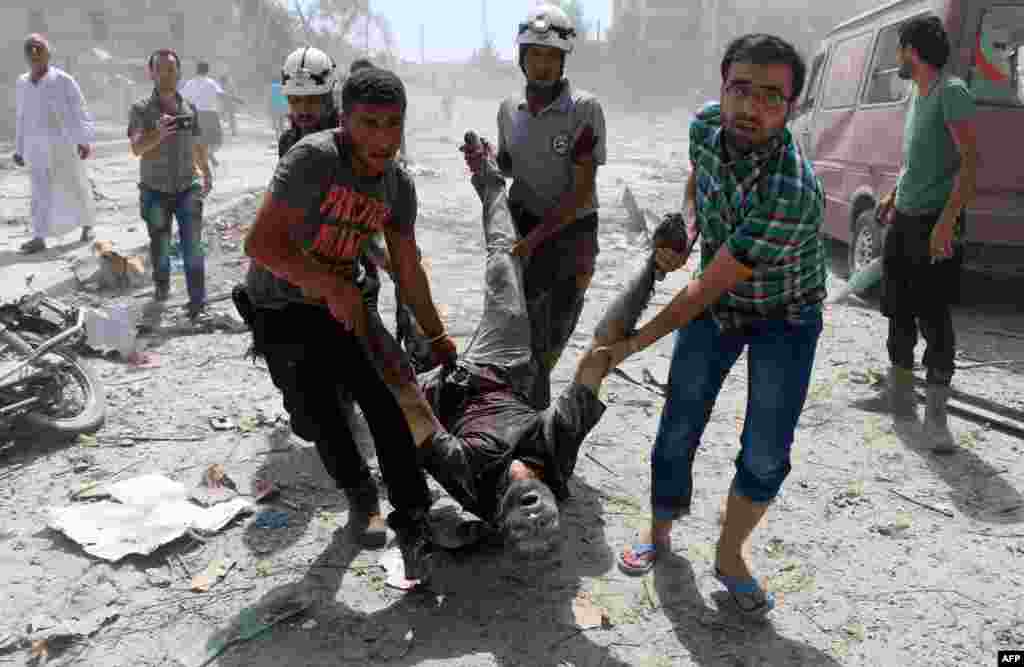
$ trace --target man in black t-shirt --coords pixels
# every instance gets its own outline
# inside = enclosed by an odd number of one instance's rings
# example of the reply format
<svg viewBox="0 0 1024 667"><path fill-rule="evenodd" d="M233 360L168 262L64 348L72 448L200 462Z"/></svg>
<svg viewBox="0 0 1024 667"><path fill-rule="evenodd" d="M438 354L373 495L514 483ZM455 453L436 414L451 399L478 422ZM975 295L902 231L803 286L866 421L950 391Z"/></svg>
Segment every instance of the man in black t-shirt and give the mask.
<svg viewBox="0 0 1024 667"><path fill-rule="evenodd" d="M391 387L414 380L414 371L376 313L364 300L368 274L360 260L369 239L379 233L386 239L393 274L429 338L437 361L452 365L457 352L437 313L423 269L417 258L415 238L416 196L412 179L394 164L406 108L405 89L398 77L389 71L374 69L357 73L346 82L342 94L342 128L310 134L291 147L278 164L267 195L246 242L246 253L266 270L250 274L245 287L254 309L254 345L265 353L272 375L295 381L294 390L284 392L294 432L316 444L328 470L344 489L364 483L368 473L338 401L339 388L351 393L367 418L394 511L387 519L397 533L409 579L420 578L430 546L425 520L430 498L423 475L416 464L415 445Z"/></svg>

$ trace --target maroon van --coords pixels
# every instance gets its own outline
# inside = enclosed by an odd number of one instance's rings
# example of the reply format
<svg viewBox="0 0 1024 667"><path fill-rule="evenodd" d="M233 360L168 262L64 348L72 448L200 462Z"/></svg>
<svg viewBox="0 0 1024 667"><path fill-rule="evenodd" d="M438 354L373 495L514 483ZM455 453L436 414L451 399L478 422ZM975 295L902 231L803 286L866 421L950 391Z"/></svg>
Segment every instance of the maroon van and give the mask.
<svg viewBox="0 0 1024 667"><path fill-rule="evenodd" d="M874 218L875 203L895 185L901 165L904 117L912 84L897 77L898 26L909 18L930 14L942 17L953 47L947 70L967 81L979 107L977 117L979 162L977 199L968 210L965 268L992 274L1024 275L1024 57L1024 0L898 0L842 23L828 33L811 64L807 85L791 126L823 184L827 199L825 235L848 244L851 270L860 269L881 253L882 229Z"/></svg>

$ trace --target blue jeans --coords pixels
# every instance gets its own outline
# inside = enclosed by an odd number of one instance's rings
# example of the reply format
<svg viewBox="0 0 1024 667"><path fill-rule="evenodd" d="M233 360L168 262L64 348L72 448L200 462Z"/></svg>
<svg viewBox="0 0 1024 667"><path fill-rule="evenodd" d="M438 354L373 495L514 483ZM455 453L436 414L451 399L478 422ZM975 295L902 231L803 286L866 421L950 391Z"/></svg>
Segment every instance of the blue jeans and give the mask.
<svg viewBox="0 0 1024 667"><path fill-rule="evenodd" d="M723 334L713 319L707 316L701 317L677 332L669 378L669 394L662 413L652 453L652 507L655 520L670 520L689 514L693 490L693 464L702 436L723 383L744 348L748 349L748 401L732 488L735 493L756 503L768 503L776 497L790 469L790 451L795 429L807 395L817 344L823 326L820 308L809 306L798 321L766 320L752 325L741 333Z"/></svg>
<svg viewBox="0 0 1024 667"><path fill-rule="evenodd" d="M150 241L150 254L154 283L159 286L169 284L171 267L170 250L173 218L178 221L179 240L190 303L195 308L206 302L205 273L205 260L201 245L203 222L203 199L199 196L202 189L197 185L177 193L165 193L140 186L140 215L146 223Z"/></svg>

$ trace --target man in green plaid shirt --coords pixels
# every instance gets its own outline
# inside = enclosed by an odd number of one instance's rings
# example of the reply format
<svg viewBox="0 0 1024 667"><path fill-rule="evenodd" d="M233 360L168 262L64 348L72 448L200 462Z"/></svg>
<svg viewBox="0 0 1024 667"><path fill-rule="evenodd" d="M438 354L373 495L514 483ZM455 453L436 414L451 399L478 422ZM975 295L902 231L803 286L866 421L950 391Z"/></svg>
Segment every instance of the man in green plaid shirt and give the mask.
<svg viewBox="0 0 1024 667"><path fill-rule="evenodd" d="M806 397L822 322L821 304L825 297L826 255L820 232L824 207L822 186L785 125L806 80L806 66L791 44L771 35L755 34L739 38L729 45L722 63L721 103L709 104L695 116L690 129L691 175L686 187L686 206L696 209L696 227L701 236L701 272L663 310L628 339L605 349L613 366L672 332L677 332L669 379L669 390L652 453L652 523L619 556L620 567L630 575L649 572L659 552L669 549L673 521L691 512L693 461L724 379L743 351L748 350L749 390L746 416L713 572L745 615L762 616L774 607L774 597L761 588L743 557L744 546L790 471L790 447Z"/></svg>
<svg viewBox="0 0 1024 667"><path fill-rule="evenodd" d="M786 128L764 145L728 160L721 149L722 115L720 104L708 104L692 121L690 131L690 154L697 193L698 220L701 237L701 273L708 269L723 245L737 261L751 269L752 275L727 291L711 307L712 315L723 331L737 331L762 319L802 320L808 306L820 304L825 298L826 256L820 229L823 217L824 198L820 183Z"/></svg>

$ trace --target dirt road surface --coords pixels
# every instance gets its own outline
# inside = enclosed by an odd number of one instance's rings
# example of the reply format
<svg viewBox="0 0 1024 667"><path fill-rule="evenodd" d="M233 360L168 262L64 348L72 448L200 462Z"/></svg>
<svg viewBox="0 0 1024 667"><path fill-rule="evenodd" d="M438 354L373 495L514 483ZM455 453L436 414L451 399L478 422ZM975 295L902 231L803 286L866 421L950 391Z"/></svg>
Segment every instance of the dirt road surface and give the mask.
<svg viewBox="0 0 1024 667"><path fill-rule="evenodd" d="M955 455L939 457L873 407L876 375L885 371L885 321L871 303L829 306L808 402L794 445L793 470L751 549L752 567L781 598L770 624L742 622L711 575L721 499L732 475L747 393L743 358L727 380L698 456L694 514L673 531L674 550L645 578L627 578L614 567L614 554L648 518L649 450L660 414L672 343L670 338L631 359L604 386L608 412L584 445L563 516L564 546L554 559L524 563L490 547L443 554L429 588L407 593L387 587L377 551L360 551L346 531L348 509L307 442L279 438L284 411L264 366L245 359L248 334L190 329L180 322L185 285L178 274L167 310L145 309L154 331L143 339L153 363L142 369L109 354L87 359L108 386L108 420L95 439L20 439L0 448L0 664L38 664L27 636L58 621L93 620L92 636L47 644L49 665L116 667L199 665L222 644L243 635L210 664L235 667L346 665L501 667L945 665L993 665L998 648L1024 648L1024 604L1021 597L1024 556L1024 472L1020 439L986 424L952 418L960 449ZM180 539L146 556L105 563L47 526L45 507L68 505L82 487L157 472L193 487L210 464L221 464L244 492L258 479L272 479L282 490L266 507L283 513L284 526L264 529L245 516L214 536ZM456 122L442 122L439 98L421 94L414 99L410 138L420 204L417 232L448 327L463 346L481 312L480 208L456 149L465 128L493 137L496 101L458 102ZM580 328L554 374L555 392L564 385L604 306L644 250L626 231L621 188L629 183L641 205L659 213L679 205L686 158L686 110L656 115L609 114L610 162L599 174L602 249ZM254 120L224 149L209 218L211 296L226 294L246 269L238 245L274 165L270 135ZM27 180L22 172L0 171L5 216L0 251L5 299L22 292L27 274L79 304L150 303L135 293L100 293L77 288L66 266L89 250L68 243L29 260L14 254L27 210ZM982 281L969 284L957 317L961 364L1024 359L1024 321L1008 285ZM101 199L100 238L115 238L122 248L142 247L146 237L136 211L136 164L123 145L108 144L92 165ZM956 389L1014 411L1024 410L1023 363L966 368L955 378ZM190 578L216 560L237 562L208 592L192 592ZM693 264L658 285L654 305L664 305L686 281ZM605 623L579 626L573 609L604 608ZM259 634L259 623L283 608L302 610ZM394 322L390 285L384 285L384 321ZM221 301L213 309L227 314L231 302Z"/></svg>

